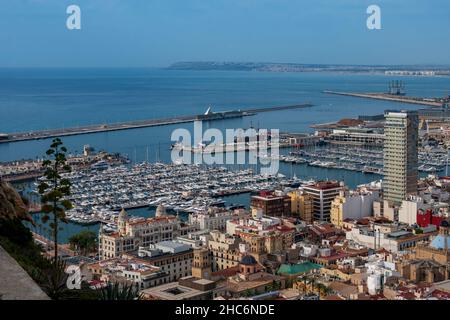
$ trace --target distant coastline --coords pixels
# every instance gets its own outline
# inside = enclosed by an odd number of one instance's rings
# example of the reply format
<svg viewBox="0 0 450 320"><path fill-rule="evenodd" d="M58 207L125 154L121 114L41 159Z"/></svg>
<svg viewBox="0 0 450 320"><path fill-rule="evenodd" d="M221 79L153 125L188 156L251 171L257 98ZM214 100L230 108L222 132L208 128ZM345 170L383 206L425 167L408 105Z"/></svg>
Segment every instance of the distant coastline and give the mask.
<svg viewBox="0 0 450 320"><path fill-rule="evenodd" d="M223 62L201 61L193 61L191 62L177 62L170 65L165 69L174 70L191 70L204 71L208 70L225 71L246 71L269 72L335 72L339 73L376 74L406 76L450 76L450 66L424 65L349 65L323 64L309 64L287 63L253 62Z"/></svg>

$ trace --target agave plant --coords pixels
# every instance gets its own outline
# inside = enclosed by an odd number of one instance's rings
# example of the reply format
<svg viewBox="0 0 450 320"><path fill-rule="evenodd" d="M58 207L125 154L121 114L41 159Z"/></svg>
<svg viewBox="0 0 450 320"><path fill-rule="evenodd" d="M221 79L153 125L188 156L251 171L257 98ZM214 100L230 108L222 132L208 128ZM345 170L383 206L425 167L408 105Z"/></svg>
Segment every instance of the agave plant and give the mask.
<svg viewBox="0 0 450 320"><path fill-rule="evenodd" d="M60 259L55 260L51 260L48 267L44 269L39 271L37 276L42 287L49 297L55 300L59 299L67 289L67 284L68 274L65 272L66 268L66 262Z"/></svg>
<svg viewBox="0 0 450 320"><path fill-rule="evenodd" d="M100 300L135 300L139 298L138 291L132 284L128 285L116 282L114 283L110 283L106 286L100 289Z"/></svg>

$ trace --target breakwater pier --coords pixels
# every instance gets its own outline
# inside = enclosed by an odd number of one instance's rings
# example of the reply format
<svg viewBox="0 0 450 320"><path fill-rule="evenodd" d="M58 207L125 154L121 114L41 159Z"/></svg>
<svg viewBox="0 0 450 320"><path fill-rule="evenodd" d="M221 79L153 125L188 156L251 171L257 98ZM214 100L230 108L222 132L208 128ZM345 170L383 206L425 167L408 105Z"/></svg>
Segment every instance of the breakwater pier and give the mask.
<svg viewBox="0 0 450 320"><path fill-rule="evenodd" d="M298 104L296 105L280 106L266 107L242 110L237 110L218 112L211 112L209 108L205 114L197 115L191 115L167 118L140 120L107 124L100 124L77 127L33 131L27 132L22 132L3 134L0 135L0 143L7 143L31 140L35 140L67 136L98 133L103 132L134 129L139 128L187 123L195 121L209 121L222 120L232 118L237 118L254 115L258 113L307 108L314 106L310 104Z"/></svg>
<svg viewBox="0 0 450 320"><path fill-rule="evenodd" d="M364 93L344 92L340 92L334 91L326 90L322 93L337 95L355 97L369 99L381 100L402 103L414 104L418 105L422 105L430 107L441 107L443 103L442 99L436 98L430 98L414 97L394 95L383 93Z"/></svg>

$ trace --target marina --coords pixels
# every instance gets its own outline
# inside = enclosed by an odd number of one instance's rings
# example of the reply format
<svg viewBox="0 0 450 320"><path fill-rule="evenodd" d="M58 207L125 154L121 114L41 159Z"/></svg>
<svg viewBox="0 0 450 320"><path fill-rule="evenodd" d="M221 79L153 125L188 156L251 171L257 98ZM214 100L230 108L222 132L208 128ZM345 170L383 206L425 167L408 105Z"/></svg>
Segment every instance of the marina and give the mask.
<svg viewBox="0 0 450 320"><path fill-rule="evenodd" d="M30 181L40 177L44 174L44 169L42 166L43 159L30 159L26 160L6 162L0 162L0 178L6 181L14 183ZM70 155L67 156L67 163L71 166L73 170L82 170L91 167L95 169L98 168L105 168L112 166L129 163L131 161L128 158L119 154L112 154L105 152L91 153L91 147L85 144L84 150L85 148L84 154Z"/></svg>
<svg viewBox="0 0 450 320"><path fill-rule="evenodd" d="M329 168L351 171L355 171L383 175L383 150L374 148L372 149L367 149L355 147L328 146L320 148L309 148L302 150L296 150L290 151L288 155L271 156L272 159L278 159L282 162L300 164L305 164L316 167ZM435 173L443 170L446 168L448 161L447 151L441 148L426 149L422 148L418 155L418 161L419 165L418 170L422 172ZM260 157L268 157L266 154Z"/></svg>
<svg viewBox="0 0 450 320"><path fill-rule="evenodd" d="M75 207L66 213L68 220L82 224L93 224L101 222L110 226L114 224L119 210L123 209L163 206L166 210L177 213L188 213L203 212L212 206L222 206L226 203L221 197L226 195L251 192L266 189L283 188L300 184L302 181L295 179L287 179L282 175L257 175L250 169L231 171L224 167L218 167L195 165L182 165L145 162L134 165L130 168L123 165L101 169L89 169L62 174L72 182L70 199ZM42 177L35 183L35 187L46 178Z"/></svg>

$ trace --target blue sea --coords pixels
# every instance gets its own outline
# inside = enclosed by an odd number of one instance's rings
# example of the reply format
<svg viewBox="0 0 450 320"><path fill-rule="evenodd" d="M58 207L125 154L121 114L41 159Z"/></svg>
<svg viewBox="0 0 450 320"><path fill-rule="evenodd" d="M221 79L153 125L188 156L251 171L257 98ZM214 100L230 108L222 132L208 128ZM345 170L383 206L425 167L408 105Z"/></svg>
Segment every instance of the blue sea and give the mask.
<svg viewBox="0 0 450 320"><path fill-rule="evenodd" d="M205 123L203 127L232 128L247 128L252 125L257 128L278 129L282 132L312 132L310 124L334 121L344 118L379 114L388 109L415 109L419 106L323 94L323 90L370 92L386 92L389 81L400 79L405 82L408 95L434 97L446 96L450 91L450 77L401 77L328 73L275 73L219 71L181 71L160 69L142 68L138 69L0 69L0 132L14 132L53 128L58 128L133 120L197 114L203 113L210 105L214 111L297 104L308 102L314 104L312 108L263 113L250 117ZM170 161L170 137L173 130L180 127L192 130L193 124L175 125L65 137L64 142L72 153L80 153L84 145L88 144L96 149L127 154L132 161ZM40 140L0 145L0 161L7 161L43 157L50 140ZM350 186L366 182L368 175L343 172L339 170L306 167L302 165L286 171L283 165L282 171L299 176L323 179L345 179Z"/></svg>
<svg viewBox="0 0 450 320"><path fill-rule="evenodd" d="M219 71L182 71L146 68L126 69L0 69L0 133L23 132L40 129L58 128L185 115L202 114L211 105L213 111L218 111L308 103L314 104L311 108L262 113L250 117L205 123L203 128L214 127L222 130L228 128L246 128L253 126L257 128L278 129L282 132L313 132L309 125L364 115L382 114L385 109L416 109L420 106L323 94L323 90L362 92L386 92L390 80L404 80L408 96L442 97L450 93L450 77L404 77L327 73L275 73ZM79 153L87 143L96 149L127 154L132 161L170 161L171 132L179 127L192 130L193 124L183 124L65 137L63 141L71 153ZM376 175L306 166L281 164L280 171L288 176L296 175L301 178L332 179L342 180L351 187L381 178ZM0 161L41 158L50 144L50 139L0 144Z"/></svg>

